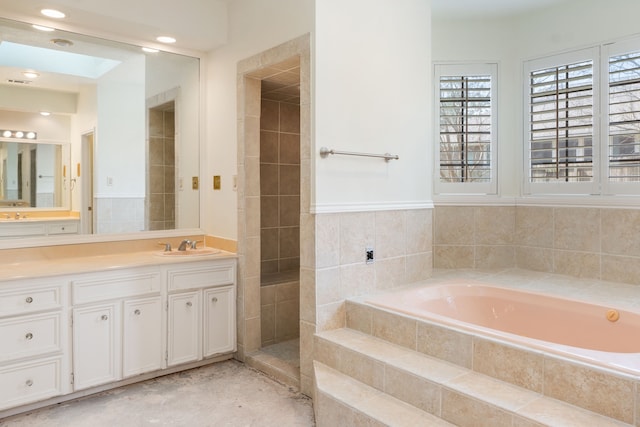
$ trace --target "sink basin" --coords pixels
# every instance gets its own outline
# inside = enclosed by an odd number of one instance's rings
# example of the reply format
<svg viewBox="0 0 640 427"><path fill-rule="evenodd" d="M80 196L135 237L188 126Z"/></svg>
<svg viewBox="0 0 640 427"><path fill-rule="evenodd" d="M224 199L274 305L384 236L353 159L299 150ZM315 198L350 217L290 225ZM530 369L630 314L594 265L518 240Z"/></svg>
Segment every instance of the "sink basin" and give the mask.
<svg viewBox="0 0 640 427"><path fill-rule="evenodd" d="M163 256L201 256L217 254L222 251L219 249L204 247L205 248L189 249L182 251L175 250L169 251L163 251L158 253L158 255Z"/></svg>

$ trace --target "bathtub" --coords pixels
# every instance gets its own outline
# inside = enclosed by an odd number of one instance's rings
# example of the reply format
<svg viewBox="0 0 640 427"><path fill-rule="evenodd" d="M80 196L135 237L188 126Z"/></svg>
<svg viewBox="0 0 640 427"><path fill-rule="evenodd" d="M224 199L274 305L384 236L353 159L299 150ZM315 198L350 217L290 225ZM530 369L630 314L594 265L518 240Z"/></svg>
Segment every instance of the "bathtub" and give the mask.
<svg viewBox="0 0 640 427"><path fill-rule="evenodd" d="M640 376L640 313L537 293L495 286L468 280L458 280L441 284L407 289L369 297L365 302L378 307L405 314L431 322L442 324L473 334L495 338L517 345L571 358Z"/></svg>

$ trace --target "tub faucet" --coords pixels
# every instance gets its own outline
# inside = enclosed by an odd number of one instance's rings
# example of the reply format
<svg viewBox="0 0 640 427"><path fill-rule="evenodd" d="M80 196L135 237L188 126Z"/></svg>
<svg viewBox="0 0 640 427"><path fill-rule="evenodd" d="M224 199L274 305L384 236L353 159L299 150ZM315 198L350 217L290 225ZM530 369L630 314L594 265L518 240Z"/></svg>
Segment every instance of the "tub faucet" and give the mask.
<svg viewBox="0 0 640 427"><path fill-rule="evenodd" d="M186 251L188 246L193 242L189 241L191 240L185 239L183 240L182 240L177 250L180 251Z"/></svg>

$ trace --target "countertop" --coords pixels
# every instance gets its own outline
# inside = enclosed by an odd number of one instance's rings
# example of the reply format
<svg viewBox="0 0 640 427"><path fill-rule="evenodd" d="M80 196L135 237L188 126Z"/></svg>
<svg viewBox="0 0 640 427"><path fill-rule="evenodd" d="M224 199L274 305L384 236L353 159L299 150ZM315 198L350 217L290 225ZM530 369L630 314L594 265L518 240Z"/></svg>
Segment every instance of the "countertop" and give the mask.
<svg viewBox="0 0 640 427"><path fill-rule="evenodd" d="M186 263L218 259L237 259L237 254L221 250L217 253L209 254L167 256L157 249L152 251L126 252L103 255L59 257L52 259L40 259L0 263L0 281L4 281L73 274L107 271L129 268L149 266L155 266Z"/></svg>

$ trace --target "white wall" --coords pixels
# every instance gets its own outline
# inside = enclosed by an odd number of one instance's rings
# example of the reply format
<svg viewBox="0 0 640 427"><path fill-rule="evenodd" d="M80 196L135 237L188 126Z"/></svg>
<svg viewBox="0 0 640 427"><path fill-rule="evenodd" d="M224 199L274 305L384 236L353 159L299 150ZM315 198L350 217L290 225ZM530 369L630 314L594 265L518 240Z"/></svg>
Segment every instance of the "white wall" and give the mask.
<svg viewBox="0 0 640 427"><path fill-rule="evenodd" d="M97 87L97 123L95 159L95 179L94 186L96 197L145 197L145 190L145 58L143 54L128 60L100 78ZM107 177L112 178L112 185L108 185ZM130 102L122 102L126 98Z"/></svg>
<svg viewBox="0 0 640 427"><path fill-rule="evenodd" d="M232 189L233 176L237 174L237 71L236 67L239 61L302 35L313 31L314 0L237 0L229 3L228 10L228 44L211 52L206 60L206 108L207 114L205 122L206 130L205 157L201 188L204 200L202 228L208 233L218 236L233 239L237 238L237 193ZM212 190L212 175L221 175L221 190Z"/></svg>
<svg viewBox="0 0 640 427"><path fill-rule="evenodd" d="M573 0L523 15L492 19L443 19L433 16L433 61L493 61L499 63L498 136L499 192L502 197L520 196L523 171L523 135L522 64L525 60L589 46L605 41L638 34L637 18L640 14L640 2L632 0Z"/></svg>
<svg viewBox="0 0 640 427"><path fill-rule="evenodd" d="M422 0L381 0L373 2L366 0L322 0L316 2L315 69L314 107L315 111L315 201L312 195L312 211L323 212L425 206L431 199L430 171L431 159L431 104L430 100L431 52L430 2ZM397 154L401 158L386 163L380 159L338 156L321 159L317 151L323 146L344 151Z"/></svg>

